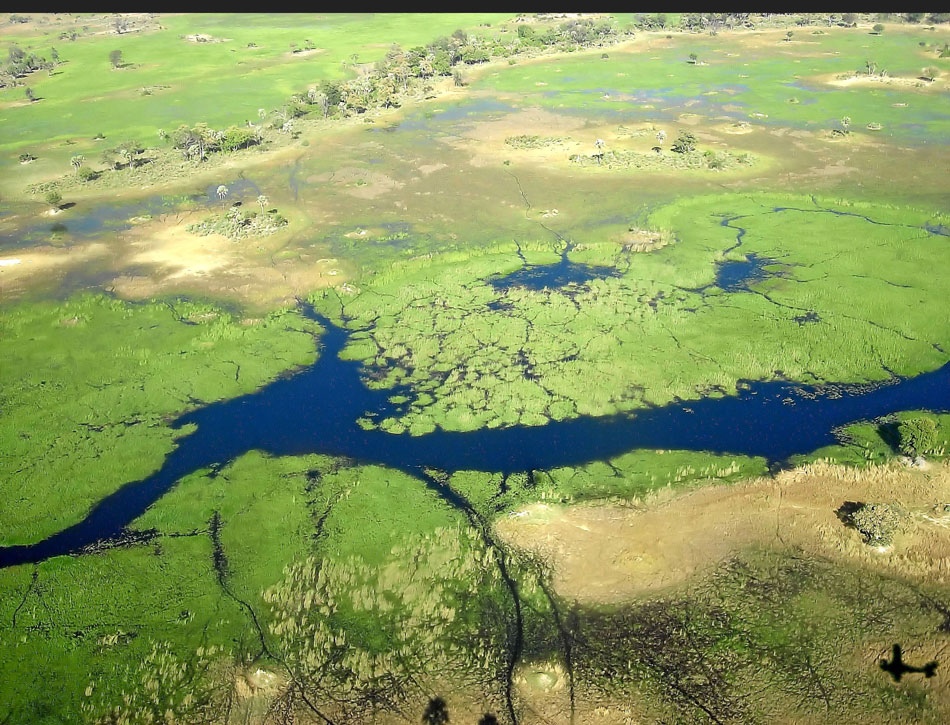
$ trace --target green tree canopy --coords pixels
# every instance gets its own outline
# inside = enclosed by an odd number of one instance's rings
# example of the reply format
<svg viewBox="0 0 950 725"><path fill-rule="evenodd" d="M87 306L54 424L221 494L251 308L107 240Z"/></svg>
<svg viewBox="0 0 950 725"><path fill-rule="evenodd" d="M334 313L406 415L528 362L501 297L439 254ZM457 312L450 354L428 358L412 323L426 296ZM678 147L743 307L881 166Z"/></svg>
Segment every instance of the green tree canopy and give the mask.
<svg viewBox="0 0 950 725"><path fill-rule="evenodd" d="M898 427L900 453L913 456L933 452L937 447L937 425L935 419L925 416L916 416L900 422Z"/></svg>

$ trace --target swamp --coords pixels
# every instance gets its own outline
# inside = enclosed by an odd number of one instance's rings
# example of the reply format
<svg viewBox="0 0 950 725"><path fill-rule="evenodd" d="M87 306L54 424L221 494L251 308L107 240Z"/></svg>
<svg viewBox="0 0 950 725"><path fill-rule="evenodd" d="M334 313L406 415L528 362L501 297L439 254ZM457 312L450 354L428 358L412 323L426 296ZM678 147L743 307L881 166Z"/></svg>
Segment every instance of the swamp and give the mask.
<svg viewBox="0 0 950 725"><path fill-rule="evenodd" d="M500 13L364 14L35 13L0 16L0 435L0 723L103 723L327 724L940 723L950 720L950 75L950 13Z"/></svg>

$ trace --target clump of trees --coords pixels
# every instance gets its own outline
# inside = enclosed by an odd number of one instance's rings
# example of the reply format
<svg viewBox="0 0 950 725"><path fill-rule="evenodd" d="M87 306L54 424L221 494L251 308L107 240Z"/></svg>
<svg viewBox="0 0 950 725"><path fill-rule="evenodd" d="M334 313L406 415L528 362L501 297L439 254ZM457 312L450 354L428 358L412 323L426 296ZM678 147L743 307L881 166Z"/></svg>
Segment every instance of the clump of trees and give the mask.
<svg viewBox="0 0 950 725"><path fill-rule="evenodd" d="M20 79L40 69L51 70L56 64L33 52L28 53L16 44L9 46L7 62L0 71L0 87L10 87L18 85Z"/></svg>
<svg viewBox="0 0 950 725"><path fill-rule="evenodd" d="M212 129L206 123L200 123L192 127L184 124L170 134L162 136L171 142L173 148L180 150L184 158L199 162L207 159L209 154L219 152L232 152L259 144L262 140L261 127L242 127L232 126L223 130Z"/></svg>
<svg viewBox="0 0 950 725"><path fill-rule="evenodd" d="M495 37L484 37L458 29L449 36L443 36L425 45L406 49L394 44L384 58L362 72L357 78L343 82L325 81L303 93L294 94L288 103L273 113L273 126L279 130L289 119L316 112L325 118L364 113L371 108L399 107L401 95L426 90L433 79L453 78L456 86L465 85L460 68L481 64L496 58L506 58L537 49L553 49L569 52L582 48L601 46L622 35L611 19L578 18L538 29L525 25L518 26L517 32Z"/></svg>
<svg viewBox="0 0 950 725"><path fill-rule="evenodd" d="M262 210L260 214L253 210L244 211L240 203L233 204L224 214L212 216L199 223L187 226L188 231L201 236L212 234L220 234L234 241L245 238L265 236L275 233L288 224L288 220L275 210L268 212L263 211L268 199L262 196L257 198ZM228 193L227 187L222 185L218 187L217 195L219 199L224 199Z"/></svg>

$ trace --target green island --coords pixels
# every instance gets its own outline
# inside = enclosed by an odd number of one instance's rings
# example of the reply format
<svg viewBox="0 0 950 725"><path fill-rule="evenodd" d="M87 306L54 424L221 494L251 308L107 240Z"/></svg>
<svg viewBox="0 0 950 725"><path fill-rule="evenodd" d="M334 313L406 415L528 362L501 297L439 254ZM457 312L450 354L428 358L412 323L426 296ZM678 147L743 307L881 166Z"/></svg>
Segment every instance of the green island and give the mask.
<svg viewBox="0 0 950 725"><path fill-rule="evenodd" d="M939 722L950 721L950 306L950 84L950 13L594 13L268 14L15 12L0 16L0 283L0 723L477 724ZM835 412L873 398L873 414Z"/></svg>

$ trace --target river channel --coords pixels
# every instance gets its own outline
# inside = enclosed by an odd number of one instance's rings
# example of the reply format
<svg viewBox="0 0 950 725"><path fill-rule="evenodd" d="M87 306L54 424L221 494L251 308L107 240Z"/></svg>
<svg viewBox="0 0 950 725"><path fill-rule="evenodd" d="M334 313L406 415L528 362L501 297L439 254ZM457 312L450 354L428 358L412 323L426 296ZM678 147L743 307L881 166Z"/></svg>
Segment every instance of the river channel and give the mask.
<svg viewBox="0 0 950 725"><path fill-rule="evenodd" d="M0 566L39 562L55 556L78 553L95 543L124 536L129 525L188 473L222 466L253 449L279 457L316 453L346 457L361 463L384 465L425 479L450 504L467 511L469 505L458 494L424 474L426 468L451 472L466 470L509 473L577 465L613 457L634 449L678 449L763 457L775 464L835 442L835 429L853 421L872 419L902 410L921 409L950 412L950 363L934 371L911 378L894 378L882 384L807 386L785 381L743 382L738 395L685 401L614 416L577 418L545 424L463 432L437 430L425 435L394 434L361 428L356 421L367 414L396 415L400 408L389 400L394 390L371 390L364 385L360 363L338 358L350 333L308 309L304 311L324 327L319 358L313 365L278 379L254 393L206 405L174 420L174 429L193 423L197 429L182 437L159 471L142 480L131 482L98 503L84 520L36 544L0 548Z"/></svg>

